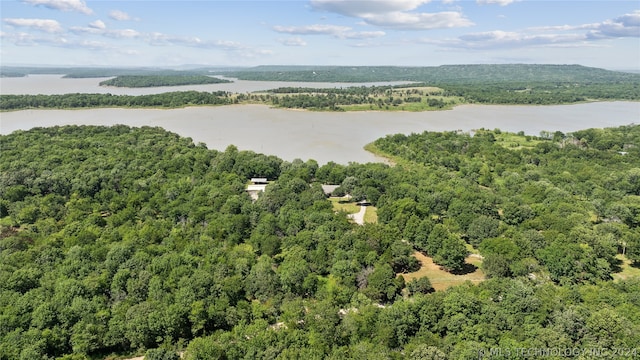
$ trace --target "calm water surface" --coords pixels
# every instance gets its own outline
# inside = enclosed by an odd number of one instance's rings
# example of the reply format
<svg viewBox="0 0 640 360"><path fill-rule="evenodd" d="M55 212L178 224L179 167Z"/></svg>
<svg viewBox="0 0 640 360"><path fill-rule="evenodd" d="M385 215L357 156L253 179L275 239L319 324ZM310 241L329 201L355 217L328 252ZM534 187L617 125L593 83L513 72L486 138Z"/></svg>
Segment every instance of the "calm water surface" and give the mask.
<svg viewBox="0 0 640 360"><path fill-rule="evenodd" d="M543 130L569 132L592 127L610 127L640 122L640 102L601 102L584 104L553 106L505 106L471 105L460 106L450 111L436 111L415 113L407 112L351 112L347 113L315 112L274 109L261 105L246 105L211 107L197 107L167 110L153 109L30 110L0 113L0 134L7 134L19 129L72 124L103 125L123 124L133 126L158 126L205 144L210 148L223 150L232 143L240 149L276 155L286 160L301 159L315 159L321 164L331 161L342 163L380 161L375 156L362 149L364 145L387 134L431 131L460 130L467 131L480 128L499 129L515 132L522 131L528 134L537 135Z"/></svg>

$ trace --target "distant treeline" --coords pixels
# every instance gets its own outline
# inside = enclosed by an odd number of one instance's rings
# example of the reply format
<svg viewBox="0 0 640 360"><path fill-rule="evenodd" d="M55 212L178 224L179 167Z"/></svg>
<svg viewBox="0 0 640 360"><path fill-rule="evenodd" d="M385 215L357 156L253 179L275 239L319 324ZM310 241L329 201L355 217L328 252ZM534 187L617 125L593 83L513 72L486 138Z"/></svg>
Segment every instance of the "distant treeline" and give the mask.
<svg viewBox="0 0 640 360"><path fill-rule="evenodd" d="M572 103L595 100L640 100L640 82L632 83L619 82L614 83L572 84L544 83L524 83L502 84L494 83L458 85L438 85L446 91L442 95L463 97L467 101L472 103L495 104L536 104L540 105Z"/></svg>
<svg viewBox="0 0 640 360"><path fill-rule="evenodd" d="M230 83L231 81L204 75L124 75L100 82L99 85L104 86L127 87L133 88L144 87L175 86L186 85Z"/></svg>
<svg viewBox="0 0 640 360"><path fill-rule="evenodd" d="M446 65L434 67L408 67L374 66L349 67L335 66L303 67L285 67L263 66L242 70L228 72L224 75L246 80L323 82L368 82L391 81L406 81L425 82L431 84L515 83L529 82L542 83L552 82L557 83L576 83L580 84L621 82L636 83L640 82L640 74L633 74L575 65L504 64L498 65Z"/></svg>
<svg viewBox="0 0 640 360"><path fill-rule="evenodd" d="M233 103L228 93L223 91L211 92L183 91L185 92L172 92L157 94L136 96L126 95L98 94L86 94L80 93L56 95L0 95L0 110L14 110L32 108L80 108L103 107L165 107L170 108L194 105L225 105Z"/></svg>
<svg viewBox="0 0 640 360"><path fill-rule="evenodd" d="M357 86L342 88L321 88L299 87L283 87L271 90L269 92L277 94L286 94L309 93L339 94L342 95L383 95L386 91L394 89L396 87L388 85L390 86Z"/></svg>
<svg viewBox="0 0 640 360"><path fill-rule="evenodd" d="M451 65L435 67L294 67L286 68L264 66L227 74L243 80L327 82L415 81L422 84L403 85L404 87L433 86L445 89L443 95L463 97L469 102L478 103L517 104L553 104L572 103L591 100L609 99L640 100L640 74L625 73L574 65Z"/></svg>

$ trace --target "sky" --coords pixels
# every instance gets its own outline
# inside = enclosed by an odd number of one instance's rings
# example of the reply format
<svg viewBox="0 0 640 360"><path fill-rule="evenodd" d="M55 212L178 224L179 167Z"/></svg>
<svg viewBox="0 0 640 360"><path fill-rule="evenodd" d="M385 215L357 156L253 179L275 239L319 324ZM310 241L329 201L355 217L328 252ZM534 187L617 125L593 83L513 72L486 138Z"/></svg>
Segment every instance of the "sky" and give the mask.
<svg viewBox="0 0 640 360"><path fill-rule="evenodd" d="M36 0L0 0L0 65L113 66L147 66L176 67L182 65L231 66L286 65L348 65L437 66L447 64L490 64L513 63L576 64L618 70L640 70L640 2L636 0L579 1L535 0L299 0L279 1L263 0L135 1Z"/></svg>

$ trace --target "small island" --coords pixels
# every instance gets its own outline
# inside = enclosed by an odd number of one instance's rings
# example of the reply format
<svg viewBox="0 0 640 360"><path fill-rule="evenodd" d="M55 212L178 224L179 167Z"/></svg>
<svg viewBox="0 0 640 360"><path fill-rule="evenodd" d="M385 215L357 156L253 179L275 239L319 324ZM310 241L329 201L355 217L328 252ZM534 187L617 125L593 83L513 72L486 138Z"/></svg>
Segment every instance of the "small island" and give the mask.
<svg viewBox="0 0 640 360"><path fill-rule="evenodd" d="M193 85L210 84L231 83L231 81L214 77L203 75L122 75L99 83L100 86L109 86L134 88L149 87L172 86Z"/></svg>

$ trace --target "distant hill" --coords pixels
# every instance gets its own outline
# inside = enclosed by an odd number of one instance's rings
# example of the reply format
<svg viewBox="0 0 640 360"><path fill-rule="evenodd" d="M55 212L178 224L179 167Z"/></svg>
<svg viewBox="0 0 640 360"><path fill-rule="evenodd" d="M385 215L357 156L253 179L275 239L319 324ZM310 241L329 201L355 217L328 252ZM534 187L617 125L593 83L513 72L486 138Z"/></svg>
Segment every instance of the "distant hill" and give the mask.
<svg viewBox="0 0 640 360"><path fill-rule="evenodd" d="M349 67L323 66L316 67L302 66L262 66L239 71L225 73L226 76L236 77L242 80L321 82L350 82L411 81L427 86L436 86L445 90L445 95L461 97L472 103L501 104L546 104L569 103L598 100L640 100L640 74L626 73L576 65L500 64L502 65L446 65L434 67L400 67L382 66Z"/></svg>
<svg viewBox="0 0 640 360"><path fill-rule="evenodd" d="M168 68L137 67L125 68L91 67L29 67L7 66L0 68L0 76L24 76L30 74L59 74L72 78L155 75L159 76L180 75L210 75L214 74L235 77L244 80L324 82L369 82L392 81L408 81L449 84L520 82L568 82L579 83L640 82L640 73L614 71L578 65L514 64L483 64L481 65L447 65L427 67L365 66L319 66L305 65L299 66L269 65L246 68L232 67L199 67L191 66L178 69Z"/></svg>
<svg viewBox="0 0 640 360"><path fill-rule="evenodd" d="M224 75L246 80L325 82L410 81L443 84L518 82L573 82L577 83L598 82L640 82L640 74L632 74L576 65L504 64L495 64L491 65L445 65L434 67L409 67L375 66L350 67L342 66L260 66L243 70L227 72Z"/></svg>

